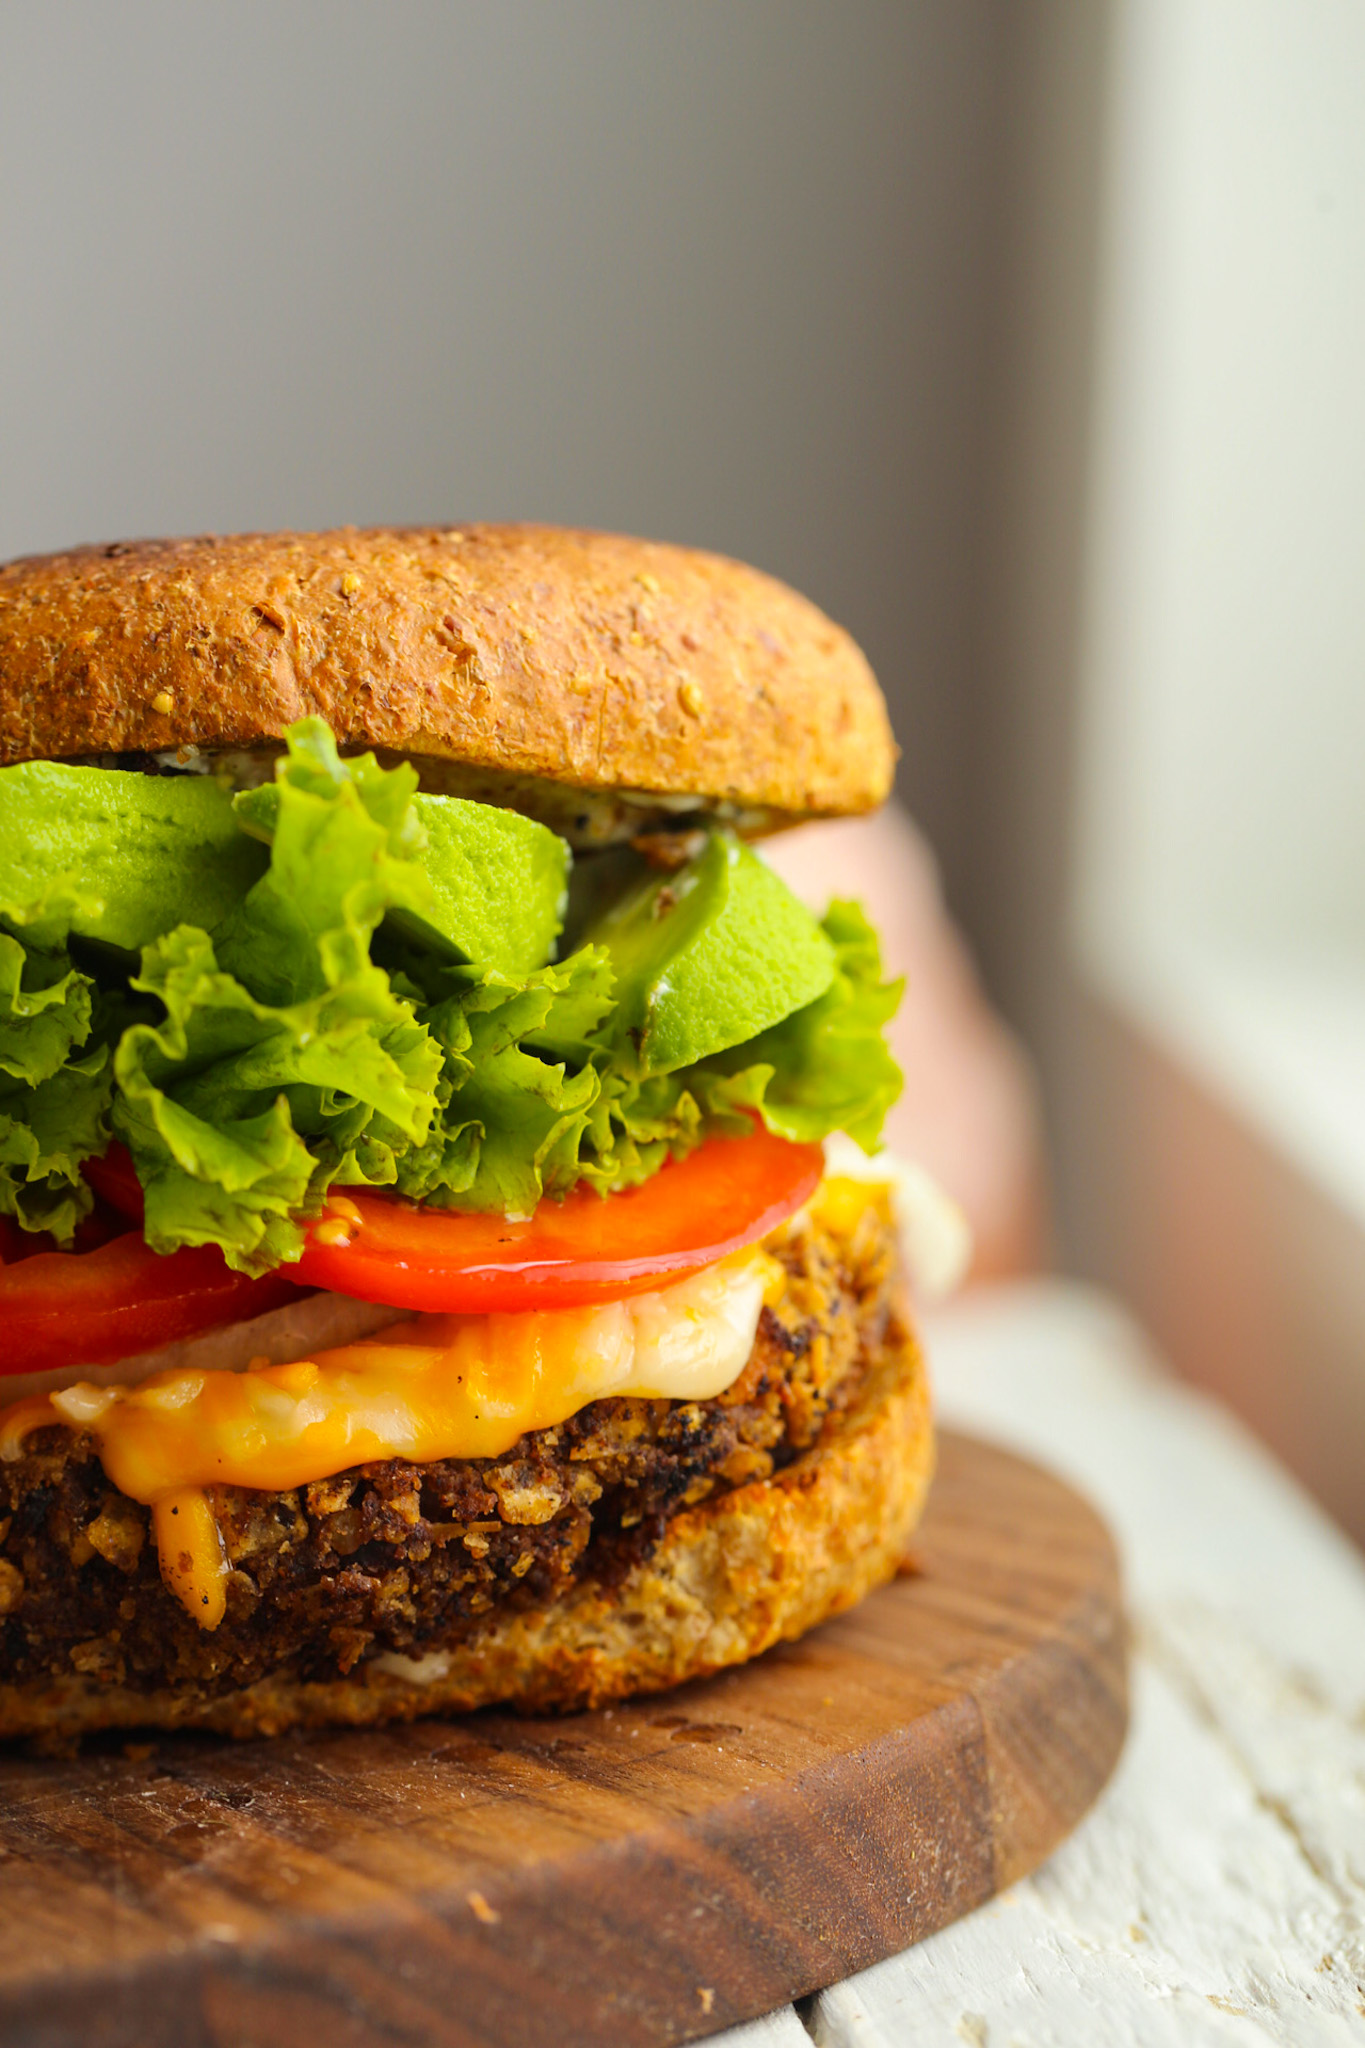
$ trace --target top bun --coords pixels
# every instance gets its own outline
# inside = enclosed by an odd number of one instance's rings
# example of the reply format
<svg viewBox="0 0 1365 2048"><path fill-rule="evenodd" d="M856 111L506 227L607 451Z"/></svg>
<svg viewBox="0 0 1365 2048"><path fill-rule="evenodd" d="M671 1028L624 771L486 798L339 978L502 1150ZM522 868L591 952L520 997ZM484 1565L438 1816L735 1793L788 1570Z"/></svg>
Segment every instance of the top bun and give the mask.
<svg viewBox="0 0 1365 2048"><path fill-rule="evenodd" d="M0 567L0 762L165 752L191 746L211 755L269 749L296 719L321 714L343 744L413 757L428 785L489 794L527 788L665 797L664 811L703 799L758 830L804 816L866 812L888 795L896 754L878 685L855 642L809 602L768 576L715 555L627 538L525 524L138 541L25 559Z"/></svg>

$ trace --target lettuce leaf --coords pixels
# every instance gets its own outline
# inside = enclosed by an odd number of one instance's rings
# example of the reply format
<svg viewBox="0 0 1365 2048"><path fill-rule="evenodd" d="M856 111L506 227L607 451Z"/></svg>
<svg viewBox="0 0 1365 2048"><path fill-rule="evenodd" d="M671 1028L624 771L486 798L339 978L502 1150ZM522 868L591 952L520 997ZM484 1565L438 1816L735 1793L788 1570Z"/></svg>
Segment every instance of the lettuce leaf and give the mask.
<svg viewBox="0 0 1365 2048"><path fill-rule="evenodd" d="M603 1194L647 1180L670 1157L683 1157L712 1132L742 1135L755 1112L777 1135L813 1143L840 1127L874 1150L884 1115L901 1090L901 1076L882 1038L882 1026L894 1011L902 985L883 983L877 937L856 904L835 903L822 923L837 958L834 979L824 995L742 1046L672 1073L641 1078L614 1065L612 1051L593 1041L610 1010L610 969L601 950L588 947L519 988L492 977L424 1013L447 1052L441 1119L426 1147L408 1154L397 1171L400 1191L435 1205L527 1215L544 1195L561 1195L582 1180ZM575 1073L575 1053L587 1058Z"/></svg>
<svg viewBox="0 0 1365 2048"><path fill-rule="evenodd" d="M331 734L318 720L293 730L277 785L270 868L213 935L184 925L146 948L132 988L159 1001L165 1018L126 1030L115 1054L114 1132L127 1144L146 1195L146 1236L157 1251L215 1241L238 1270L257 1273L297 1257L303 1242L298 1218L316 1213L331 1183L392 1183L399 1155L428 1138L436 1113L443 1050L370 954L371 935L394 904L423 908L425 883L411 863L413 770L339 761Z"/></svg>
<svg viewBox="0 0 1365 2048"><path fill-rule="evenodd" d="M94 1199L79 1170L86 1159L103 1152L109 1141L109 1109L112 1087L108 1045L100 1044L32 1087L0 1086L0 1211L30 1232L51 1232L59 1242L68 1242Z"/></svg>
<svg viewBox="0 0 1365 2048"><path fill-rule="evenodd" d="M885 1116L900 1094L904 1079L882 1035L900 1000L904 981L882 982L878 937L857 903L837 900L830 906L822 925L836 952L834 983L821 997L743 1045L710 1060L696 1074L702 1101L720 1111L722 1100L711 1094L712 1076L727 1076L734 1087L722 1099L726 1111L745 1103L757 1111L770 1131L798 1142L814 1142L843 1129L869 1153L875 1150Z"/></svg>
<svg viewBox="0 0 1365 2048"><path fill-rule="evenodd" d="M330 1183L392 1181L395 1149L425 1138L435 1113L440 1051L377 969L338 978L317 997L285 1006L264 1003L219 966L208 935L182 926L145 951L134 987L164 1004L164 1022L134 1025L124 1032L115 1055L114 1131L129 1148L146 1195L146 1236L156 1250L216 1241L237 1269L257 1273L297 1256L303 1243L296 1216L316 1212Z"/></svg>
<svg viewBox="0 0 1365 2048"><path fill-rule="evenodd" d="M838 1129L848 1130L868 1152L875 1149L884 1115L901 1091L902 1079L881 1034L900 997L901 983L883 984L877 936L856 904L834 903L821 926L836 951L836 972L830 988L818 999L742 1045L681 1070L640 1080L607 1068L579 1151L578 1175L604 1194L648 1179L670 1157L683 1157L711 1133L744 1134L754 1113L776 1134L802 1142L816 1142Z"/></svg>
<svg viewBox="0 0 1365 2048"><path fill-rule="evenodd" d="M90 1032L93 982L73 966L65 952L30 949L16 936L0 927L0 1074L33 1087L59 1072L75 1048L83 1046Z"/></svg>
<svg viewBox="0 0 1365 2048"><path fill-rule="evenodd" d="M272 788L249 796L271 795L270 868L213 934L220 965L263 999L279 1004L311 999L349 979L367 980L388 990L388 977L370 961L370 939L387 909L432 912L431 888L412 857L422 842L413 802L418 775L407 763L386 771L370 756L342 762L329 728L318 718L296 724L287 736L289 751Z"/></svg>
<svg viewBox="0 0 1365 2048"><path fill-rule="evenodd" d="M414 1149L399 1163L397 1185L403 1194L441 1206L529 1215L544 1194L565 1194L580 1176L579 1154L602 1083L592 1063L570 1066L571 1056L610 1011L612 974L605 955L597 948L582 948L561 966L547 966L520 984L490 973L420 1013L444 1052L440 1119L427 1146Z"/></svg>
<svg viewBox="0 0 1365 2048"><path fill-rule="evenodd" d="M881 1035L900 990L882 981L876 936L855 904L834 903L822 925L836 964L825 993L741 1045L668 1073L641 1075L623 1052L612 954L594 944L523 976L478 971L422 925L433 913L412 769L339 758L330 730L316 719L294 728L274 785L235 800L240 826L270 843L269 866L212 931L184 922L145 946L135 973L67 935L83 901L78 878L52 877L33 901L0 901L0 1212L66 1241L91 1203L80 1166L116 1136L128 1146L146 1197L146 1237L157 1251L215 1242L235 1268L255 1274L298 1257L303 1228L334 1184L381 1185L435 1206L523 1215L582 1182L604 1194L639 1183L715 1131L743 1132L754 1113L779 1135L810 1142L843 1127L870 1150L901 1080Z"/></svg>
<svg viewBox="0 0 1365 2048"><path fill-rule="evenodd" d="M71 918L86 900L72 877L57 877L35 896L0 895L0 1210L30 1232L49 1231L66 1241L91 1206L92 1196L79 1172L84 1160L107 1146L112 1079L106 1035L94 1029L99 1001L94 979L74 966L64 942Z"/></svg>

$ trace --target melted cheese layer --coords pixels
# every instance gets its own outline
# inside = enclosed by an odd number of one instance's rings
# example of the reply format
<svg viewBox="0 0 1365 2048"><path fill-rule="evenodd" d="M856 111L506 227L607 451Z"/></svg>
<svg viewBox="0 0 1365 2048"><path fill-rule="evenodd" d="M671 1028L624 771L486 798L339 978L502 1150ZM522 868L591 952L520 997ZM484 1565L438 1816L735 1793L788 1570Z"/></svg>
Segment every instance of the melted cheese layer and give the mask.
<svg viewBox="0 0 1365 2048"><path fill-rule="evenodd" d="M0 1458L15 1459L30 1431L59 1420L92 1433L108 1477L128 1496L150 1506L164 1580L206 1629L223 1618L229 1565L205 1488L219 1485L283 1492L363 1463L401 1458L415 1463L500 1456L525 1433L559 1424L591 1401L613 1394L702 1401L723 1392L740 1375L752 1349L765 1294L781 1290L782 1268L756 1245L664 1290L593 1308L475 1316L424 1316L391 1326L378 1335L285 1364L264 1364L244 1372L182 1369L159 1372L137 1385L99 1387L86 1382L20 1402L0 1417Z"/></svg>

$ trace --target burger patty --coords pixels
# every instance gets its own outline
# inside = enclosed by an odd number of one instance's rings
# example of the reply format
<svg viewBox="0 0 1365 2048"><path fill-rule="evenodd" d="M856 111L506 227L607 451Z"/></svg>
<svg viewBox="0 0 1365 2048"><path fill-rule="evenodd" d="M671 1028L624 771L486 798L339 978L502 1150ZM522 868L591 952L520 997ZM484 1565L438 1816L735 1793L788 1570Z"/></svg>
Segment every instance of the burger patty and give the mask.
<svg viewBox="0 0 1365 2048"><path fill-rule="evenodd" d="M836 1230L818 1207L767 1240L787 1277L780 1300L763 1310L752 1354L738 1380L718 1398L695 1402L617 1398L594 1401L563 1424L528 1434L499 1459L377 1462L286 1492L209 1488L231 1566L225 1620L204 1632L162 1582L148 1510L112 1486L88 1434L57 1425L32 1434L21 1458L0 1469L0 1682L29 1682L73 1672L146 1692L169 1686L208 1699L285 1669L302 1680L339 1677L376 1654L411 1656L473 1636L498 1611L545 1604L585 1576L610 1585L654 1549L671 1515L713 1495L770 1475L811 1447L858 1393L895 1309L898 1261L888 1206L881 1199L860 1207L850 1231Z"/></svg>

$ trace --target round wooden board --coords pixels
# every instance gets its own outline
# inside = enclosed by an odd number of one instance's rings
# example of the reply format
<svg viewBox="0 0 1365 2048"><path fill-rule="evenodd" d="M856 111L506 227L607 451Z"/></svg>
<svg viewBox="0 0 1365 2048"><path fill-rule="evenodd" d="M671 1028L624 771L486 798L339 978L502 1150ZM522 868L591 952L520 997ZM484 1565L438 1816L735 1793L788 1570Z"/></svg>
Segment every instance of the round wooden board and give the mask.
<svg viewBox="0 0 1365 2048"><path fill-rule="evenodd" d="M332 2048L593 2048L681 2042L758 2014L873 1963L967 1912L1042 1860L1091 1804L1115 1764L1126 1722L1124 1645L1114 1544L1093 1510L1060 1480L1005 1452L950 1432L909 1572L850 1614L736 1672L625 1707L553 1721L497 1715L228 1746L208 1738L163 1738L69 1761L0 1761L0 2040L55 2048L264 2048L323 2040Z"/></svg>

